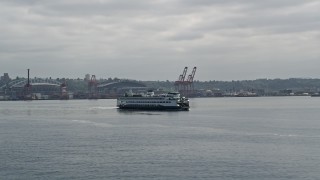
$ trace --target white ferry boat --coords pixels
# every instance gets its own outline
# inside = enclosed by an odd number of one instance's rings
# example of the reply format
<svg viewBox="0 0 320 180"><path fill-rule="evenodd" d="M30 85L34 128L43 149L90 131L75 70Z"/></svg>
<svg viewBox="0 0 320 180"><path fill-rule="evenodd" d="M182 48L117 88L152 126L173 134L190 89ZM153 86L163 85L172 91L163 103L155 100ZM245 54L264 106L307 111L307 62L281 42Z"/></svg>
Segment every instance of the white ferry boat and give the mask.
<svg viewBox="0 0 320 180"><path fill-rule="evenodd" d="M176 92L173 92L165 94L155 96L153 92L149 92L146 94L134 94L131 92L127 93L122 97L117 98L117 105L119 109L127 109L148 110L181 110L188 111L189 109L189 101L188 99L184 97L180 97L180 94Z"/></svg>

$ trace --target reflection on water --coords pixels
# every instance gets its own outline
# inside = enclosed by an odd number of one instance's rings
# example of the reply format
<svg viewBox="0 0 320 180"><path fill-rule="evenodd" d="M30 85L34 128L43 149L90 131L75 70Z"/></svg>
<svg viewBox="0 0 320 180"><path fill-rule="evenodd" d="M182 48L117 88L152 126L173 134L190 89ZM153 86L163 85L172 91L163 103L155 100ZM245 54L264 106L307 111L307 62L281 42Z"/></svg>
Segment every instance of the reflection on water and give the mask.
<svg viewBox="0 0 320 180"><path fill-rule="evenodd" d="M160 111L149 111L133 110L121 109L117 109L118 113L128 115L162 115L158 112Z"/></svg>

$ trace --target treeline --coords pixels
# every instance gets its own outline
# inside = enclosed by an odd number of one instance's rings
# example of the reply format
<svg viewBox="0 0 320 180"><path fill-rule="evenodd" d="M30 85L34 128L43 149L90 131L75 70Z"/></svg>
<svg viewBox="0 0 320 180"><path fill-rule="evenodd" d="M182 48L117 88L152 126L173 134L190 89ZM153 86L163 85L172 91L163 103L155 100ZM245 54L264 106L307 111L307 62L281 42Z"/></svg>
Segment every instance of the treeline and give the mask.
<svg viewBox="0 0 320 180"><path fill-rule="evenodd" d="M199 89L212 90L218 89L222 91L234 91L249 90L247 91L254 90L262 90L271 92L272 91L279 91L283 90L288 89L295 91L303 91L307 92L311 91L315 92L320 90L320 79L313 79L293 78L288 79L262 79L252 80L230 81L214 81L216 80L208 81L195 81L194 84L195 89ZM157 89L158 88L170 89L174 88L174 82L166 81L142 81L149 87Z"/></svg>

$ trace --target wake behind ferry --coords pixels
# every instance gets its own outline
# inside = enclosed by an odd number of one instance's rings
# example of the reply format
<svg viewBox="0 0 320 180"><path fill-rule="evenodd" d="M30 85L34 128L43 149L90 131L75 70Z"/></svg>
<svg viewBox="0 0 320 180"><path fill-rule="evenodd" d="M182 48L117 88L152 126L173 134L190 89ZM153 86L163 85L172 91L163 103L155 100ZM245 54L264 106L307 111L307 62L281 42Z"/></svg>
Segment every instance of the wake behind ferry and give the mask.
<svg viewBox="0 0 320 180"><path fill-rule="evenodd" d="M190 106L189 105L189 101L187 98L183 97L180 96L180 93L175 92L171 92L166 94L156 95L154 95L154 92L150 91L146 93L148 94L134 94L131 92L125 93L124 97L119 97L117 100L117 105L119 109L126 109L147 110L177 110L188 111Z"/></svg>

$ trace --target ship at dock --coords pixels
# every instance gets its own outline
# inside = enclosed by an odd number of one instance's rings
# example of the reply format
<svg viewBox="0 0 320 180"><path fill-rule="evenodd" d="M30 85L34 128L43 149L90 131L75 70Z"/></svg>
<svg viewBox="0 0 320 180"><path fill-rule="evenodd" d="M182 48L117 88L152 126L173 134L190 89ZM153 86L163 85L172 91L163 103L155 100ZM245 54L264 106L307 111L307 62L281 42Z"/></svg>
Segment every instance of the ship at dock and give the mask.
<svg viewBox="0 0 320 180"><path fill-rule="evenodd" d="M117 107L120 109L144 110L163 110L184 111L188 111L190 107L189 105L189 101L187 98L183 97L180 96L180 93L176 92L171 92L164 94L158 95L154 95L154 92L150 91L145 94L134 94L131 92L125 93L125 95L117 99Z"/></svg>

